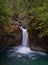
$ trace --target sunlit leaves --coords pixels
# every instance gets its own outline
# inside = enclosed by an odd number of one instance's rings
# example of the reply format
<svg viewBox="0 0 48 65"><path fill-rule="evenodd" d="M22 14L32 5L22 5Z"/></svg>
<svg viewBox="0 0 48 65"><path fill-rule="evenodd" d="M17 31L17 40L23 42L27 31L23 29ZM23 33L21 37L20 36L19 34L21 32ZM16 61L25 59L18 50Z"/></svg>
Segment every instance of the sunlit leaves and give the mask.
<svg viewBox="0 0 48 65"><path fill-rule="evenodd" d="M8 10L7 6L5 6L6 4L6 0L0 0L0 26L1 26L5 27L3 26L8 25L10 16L9 13L8 11L7 13L7 8Z"/></svg>
<svg viewBox="0 0 48 65"><path fill-rule="evenodd" d="M32 14L32 17L30 22L30 26L32 28L32 30L34 29L35 30L36 29L36 30L40 30L40 33L38 34L39 37L42 37L48 35L48 1L47 0L44 0L44 1L43 0L41 1L39 0L39 1L38 0L34 1L33 5L35 5L36 7L34 7L32 6L32 8L30 9L30 12L28 12ZM40 3L42 3L42 5L39 5ZM36 6L36 4L38 5ZM40 1L40 2L39 1ZM38 3L37 3L38 2ZM35 3L35 4L34 4Z"/></svg>

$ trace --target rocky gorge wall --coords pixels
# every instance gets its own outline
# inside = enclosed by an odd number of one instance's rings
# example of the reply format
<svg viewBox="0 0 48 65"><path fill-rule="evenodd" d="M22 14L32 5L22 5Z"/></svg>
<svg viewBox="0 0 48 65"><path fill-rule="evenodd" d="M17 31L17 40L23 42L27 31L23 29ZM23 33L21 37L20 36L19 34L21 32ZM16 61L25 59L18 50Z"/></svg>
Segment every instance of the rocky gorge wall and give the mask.
<svg viewBox="0 0 48 65"><path fill-rule="evenodd" d="M20 28L20 24L17 22L14 26L14 24L8 27L7 26L3 28L5 29L1 29L0 27L0 51L2 51L6 49L7 48L12 47L10 46L15 46L16 45L17 46L21 44L22 38L22 30ZM42 51L48 52L48 39L47 41L48 37L48 36L41 38L38 37L38 31L36 31L33 33L34 32L30 29L28 29L28 33L29 41L29 45L31 50Z"/></svg>
<svg viewBox="0 0 48 65"><path fill-rule="evenodd" d="M41 37L43 38L38 37L38 31L36 31L33 33L34 32L30 29L29 31L28 29L29 39L29 43L31 50L42 51L47 52L48 54L48 41L47 38L48 40L48 36Z"/></svg>
<svg viewBox="0 0 48 65"><path fill-rule="evenodd" d="M17 22L16 25L13 25L4 27L4 29L0 29L0 51L2 51L9 47L13 46L17 45L16 46L21 44L22 34L22 30L21 30L19 25L18 24Z"/></svg>

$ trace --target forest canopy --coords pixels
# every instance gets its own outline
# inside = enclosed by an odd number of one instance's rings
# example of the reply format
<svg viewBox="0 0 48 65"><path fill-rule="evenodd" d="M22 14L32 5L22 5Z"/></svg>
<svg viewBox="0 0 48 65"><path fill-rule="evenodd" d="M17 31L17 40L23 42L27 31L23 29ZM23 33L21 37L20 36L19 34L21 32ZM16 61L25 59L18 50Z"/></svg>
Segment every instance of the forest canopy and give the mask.
<svg viewBox="0 0 48 65"><path fill-rule="evenodd" d="M14 15L17 16L16 15L21 17L22 16L26 16L26 19L28 19L26 22L28 25L29 30L30 28L34 31L35 30L39 30L40 31L38 35L40 36L38 37L42 37L48 35L48 0L0 0L0 25L6 25L10 22L10 18L11 20ZM14 13L15 13L16 14L14 14ZM24 22L24 21L23 20L23 22Z"/></svg>

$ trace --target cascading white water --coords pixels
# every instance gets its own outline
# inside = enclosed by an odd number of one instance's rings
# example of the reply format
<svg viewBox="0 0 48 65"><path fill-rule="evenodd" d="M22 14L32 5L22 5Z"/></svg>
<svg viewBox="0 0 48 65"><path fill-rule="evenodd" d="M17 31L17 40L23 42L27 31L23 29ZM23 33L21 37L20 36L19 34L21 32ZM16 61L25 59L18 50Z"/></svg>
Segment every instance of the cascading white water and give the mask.
<svg viewBox="0 0 48 65"><path fill-rule="evenodd" d="M22 32L22 46L27 47L28 45L28 34L27 29L25 29L22 27L21 26Z"/></svg>
<svg viewBox="0 0 48 65"><path fill-rule="evenodd" d="M13 52L11 54L9 54L9 56L15 56L16 54L27 54L28 55L28 54L32 54L35 53L36 54L36 53L41 55L47 55L44 53L39 51L32 51L28 45L28 32L27 32L27 29L24 29L23 27L20 27L22 29L22 44L20 46L18 46L17 47L15 46L15 47L12 47L12 49L8 51ZM18 55L17 56L18 56ZM19 55L20 56L20 55ZM30 57L30 56L29 57Z"/></svg>
<svg viewBox="0 0 48 65"><path fill-rule="evenodd" d="M22 26L20 27L22 30L22 42L21 47L18 47L18 50L16 52L24 54L28 54L28 53L32 52L28 46L28 33L26 28L25 30Z"/></svg>
<svg viewBox="0 0 48 65"><path fill-rule="evenodd" d="M28 45L28 33L26 28L25 30L22 26L20 27L22 30L22 42L21 47L18 47L18 50L15 52L19 53L24 54L37 53L44 55L46 55L42 52L32 51Z"/></svg>

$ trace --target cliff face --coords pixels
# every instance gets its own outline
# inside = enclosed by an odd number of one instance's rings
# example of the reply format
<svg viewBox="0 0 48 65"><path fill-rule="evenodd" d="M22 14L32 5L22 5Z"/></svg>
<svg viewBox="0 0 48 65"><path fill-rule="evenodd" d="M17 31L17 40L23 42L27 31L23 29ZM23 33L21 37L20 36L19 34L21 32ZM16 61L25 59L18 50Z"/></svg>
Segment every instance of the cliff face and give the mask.
<svg viewBox="0 0 48 65"><path fill-rule="evenodd" d="M17 23L16 25L6 26L5 25L4 29L1 29L0 32L0 51L3 51L4 49L9 47L12 46L21 44L22 34L22 30L21 30L19 25Z"/></svg>
<svg viewBox="0 0 48 65"><path fill-rule="evenodd" d="M37 31L33 33L34 32L30 29L28 30L29 38L29 43L31 50L43 51L48 52L48 39L47 41L48 37L48 36L42 37L43 38L38 37L38 31Z"/></svg>
<svg viewBox="0 0 48 65"><path fill-rule="evenodd" d="M20 25L17 21L17 23L13 22L13 24L9 26L5 26L4 28L0 28L0 51L2 51L6 48L13 46L15 46L16 44L16 46L21 44L22 38L22 30L20 29ZM34 31L34 33L31 27L30 29L28 29L29 43L31 50L43 51L47 51L48 53L48 39L47 41L48 37L48 36L47 36L40 38L38 36L39 31L38 33L38 31ZM27 26L27 28L28 28L28 27Z"/></svg>

